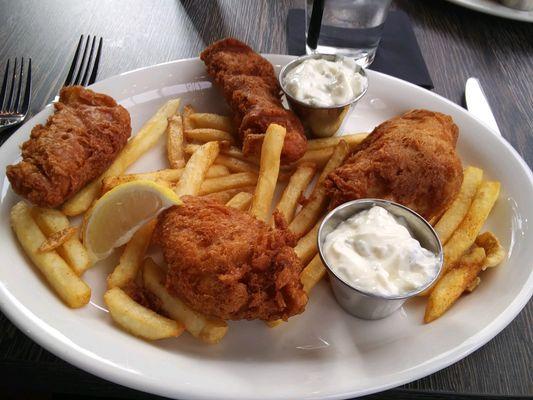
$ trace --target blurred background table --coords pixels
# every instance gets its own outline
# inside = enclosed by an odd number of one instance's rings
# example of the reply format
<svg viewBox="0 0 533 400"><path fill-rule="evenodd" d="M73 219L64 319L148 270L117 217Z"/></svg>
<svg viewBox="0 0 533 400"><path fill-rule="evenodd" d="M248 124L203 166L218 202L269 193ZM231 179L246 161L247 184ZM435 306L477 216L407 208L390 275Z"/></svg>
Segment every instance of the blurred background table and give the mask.
<svg viewBox="0 0 533 400"><path fill-rule="evenodd" d="M212 0L208 1L180 0L145 1L141 0L76 0L27 0L23 2L0 0L0 63L14 56L32 57L33 63L33 97L31 113L35 114L54 97L64 80L80 34L91 34L104 36L104 49L98 78L102 79L129 70L177 59L197 56L207 43L228 36L234 36L250 44L255 50L266 53L287 53L286 20L289 8L304 8L304 0ZM533 24L505 20L471 11L441 0L395 0L392 7L406 11L412 21L418 41L435 85L435 92L462 105L465 80L472 75L480 78L504 137L513 145L529 165L533 166ZM368 398L379 399L434 399L449 398L449 393L455 393L454 398L472 398L533 397L533 302L530 302L517 318L492 341L460 362L430 376L390 391ZM99 379L64 362L34 343L0 313L0 398L88 399L93 398L140 399L150 396Z"/></svg>

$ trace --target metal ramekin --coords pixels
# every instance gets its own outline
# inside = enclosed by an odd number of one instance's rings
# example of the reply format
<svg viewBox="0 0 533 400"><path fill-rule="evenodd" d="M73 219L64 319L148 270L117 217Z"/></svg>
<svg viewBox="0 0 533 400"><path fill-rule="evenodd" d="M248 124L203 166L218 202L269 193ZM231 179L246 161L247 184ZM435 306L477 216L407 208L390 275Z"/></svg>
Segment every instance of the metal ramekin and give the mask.
<svg viewBox="0 0 533 400"><path fill-rule="evenodd" d="M325 107L312 106L296 99L289 94L285 88L285 77L287 73L302 62L308 59L318 59L322 58L331 61L335 61L339 56L333 55L315 53L313 54L300 57L292 61L283 67L279 75L280 86L285 94L290 107L298 116L307 130L313 135L319 137L326 137L333 136L339 129L345 118L353 108L358 101L364 96L368 88L368 78L364 69L360 66L356 64L356 72L360 74L367 79L367 84L358 96L344 104Z"/></svg>
<svg viewBox="0 0 533 400"><path fill-rule="evenodd" d="M349 313L354 316L365 319L381 319L391 314L402 306L407 299L415 296L432 285L439 275L442 268L443 260L442 246L436 233L427 221L409 208L390 201L375 199L362 199L348 202L339 206L327 214L319 228L318 235L318 248L320 256L327 269L333 291L338 303ZM396 217L403 218L411 234L419 241L422 246L437 255L439 259L438 266L435 276L423 286L406 294L397 296L384 296L363 291L352 286L337 275L332 269L323 253L323 245L327 235L341 223L357 213L370 208L374 206L380 206L384 208Z"/></svg>

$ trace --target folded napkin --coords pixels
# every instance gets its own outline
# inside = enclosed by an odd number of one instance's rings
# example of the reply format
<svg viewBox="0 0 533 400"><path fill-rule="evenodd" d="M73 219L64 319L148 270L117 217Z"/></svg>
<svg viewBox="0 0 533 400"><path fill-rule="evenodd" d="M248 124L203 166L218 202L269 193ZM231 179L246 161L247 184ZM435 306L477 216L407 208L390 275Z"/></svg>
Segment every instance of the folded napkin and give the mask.
<svg viewBox="0 0 533 400"><path fill-rule="evenodd" d="M389 12L384 26L382 38L376 54L375 59L369 68L410 82L428 89L433 89L433 83L431 79L407 14L399 10ZM301 9L289 10L287 21L287 36L289 55L305 55L305 11Z"/></svg>

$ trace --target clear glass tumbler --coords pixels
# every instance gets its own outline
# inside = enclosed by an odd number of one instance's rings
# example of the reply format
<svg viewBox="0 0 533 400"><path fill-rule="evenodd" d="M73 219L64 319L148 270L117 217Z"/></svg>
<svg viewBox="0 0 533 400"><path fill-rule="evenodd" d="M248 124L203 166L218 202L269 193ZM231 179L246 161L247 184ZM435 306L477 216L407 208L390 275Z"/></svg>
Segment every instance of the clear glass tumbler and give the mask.
<svg viewBox="0 0 533 400"><path fill-rule="evenodd" d="M329 54L339 54L356 59L358 64L365 67L372 63L382 35L383 28L387 15L391 0L307 0L306 7L306 48L308 55L315 52Z"/></svg>

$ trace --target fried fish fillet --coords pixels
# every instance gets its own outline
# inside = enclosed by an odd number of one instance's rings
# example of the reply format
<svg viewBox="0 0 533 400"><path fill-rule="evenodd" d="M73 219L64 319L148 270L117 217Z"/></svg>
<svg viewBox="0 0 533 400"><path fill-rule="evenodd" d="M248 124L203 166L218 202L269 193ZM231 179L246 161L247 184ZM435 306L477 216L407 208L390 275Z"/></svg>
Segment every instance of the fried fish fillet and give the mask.
<svg viewBox="0 0 533 400"><path fill-rule="evenodd" d="M30 139L22 145L22 162L7 167L6 174L15 192L24 197L34 204L45 207L57 207L78 191L89 182L105 171L125 145L131 133L130 117L128 111L117 103L110 97L79 86L72 86L61 89L59 102L55 103L55 112L48 119L45 125L37 125L32 130Z"/></svg>
<svg viewBox="0 0 533 400"><path fill-rule="evenodd" d="M287 131L281 157L283 163L292 163L304 155L307 145L302 124L295 114L284 108L281 102L281 91L272 64L255 52L247 45L233 38L229 38L214 43L203 51L200 56L206 65L207 71L222 91L226 100L232 109L235 125L238 129L243 146L243 152L247 155L259 155L264 134L270 123L275 123L285 127Z"/></svg>
<svg viewBox="0 0 533 400"><path fill-rule="evenodd" d="M164 257L169 267L166 279L166 286L169 292L179 297L193 309L204 314L226 320L233 319L260 319L270 321L288 318L303 311L308 299L300 282L301 262L293 250L294 238L287 229L274 229L246 213L204 198L184 196L184 205L170 208L160 215L153 240L162 247Z"/></svg>
<svg viewBox="0 0 533 400"><path fill-rule="evenodd" d="M424 110L414 110L402 115L391 119L379 125L354 151L344 164L329 174L325 182L326 189L331 198L330 208L348 201L363 198L377 198L395 201L412 209L428 220L441 215L459 192L463 177L461 162L455 151L455 147L458 135L458 129L451 117L441 113Z"/></svg>

